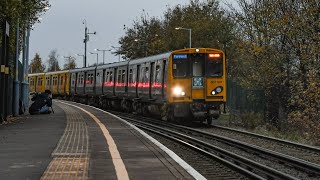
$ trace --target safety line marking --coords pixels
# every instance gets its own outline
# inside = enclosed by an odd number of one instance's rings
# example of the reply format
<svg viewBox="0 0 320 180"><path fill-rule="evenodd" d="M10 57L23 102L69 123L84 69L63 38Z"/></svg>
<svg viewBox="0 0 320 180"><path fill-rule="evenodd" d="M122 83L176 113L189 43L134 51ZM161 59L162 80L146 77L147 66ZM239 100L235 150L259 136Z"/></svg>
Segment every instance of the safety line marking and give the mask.
<svg viewBox="0 0 320 180"><path fill-rule="evenodd" d="M82 108L75 105L59 101L61 103L78 108L79 109L88 114L99 126L102 131L105 138L107 142L112 159L115 169L118 180L129 180L128 172L127 171L119 152L115 143L109 132L105 126L98 118L88 111Z"/></svg>
<svg viewBox="0 0 320 180"><path fill-rule="evenodd" d="M193 177L198 180L205 180L207 179L203 176L196 170L172 151L155 139L146 133L145 132L129 122L128 122L117 116L116 115L98 108L93 106L82 104L81 103L82 106L89 107L93 109L97 110L111 116L116 118L122 122L128 125L132 128L139 132L142 135L148 139L156 145L165 152L175 161L184 169ZM63 103L63 101L59 100L57 102ZM74 102L72 103L77 103L75 102Z"/></svg>

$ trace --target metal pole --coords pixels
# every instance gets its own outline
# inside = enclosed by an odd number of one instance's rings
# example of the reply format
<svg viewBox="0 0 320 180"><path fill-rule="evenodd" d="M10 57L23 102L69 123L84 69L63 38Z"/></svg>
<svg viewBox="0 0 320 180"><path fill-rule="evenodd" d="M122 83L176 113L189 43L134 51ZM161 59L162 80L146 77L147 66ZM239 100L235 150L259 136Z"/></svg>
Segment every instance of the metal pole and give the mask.
<svg viewBox="0 0 320 180"><path fill-rule="evenodd" d="M120 52L119 55L119 60L118 60L120 63Z"/></svg>
<svg viewBox="0 0 320 180"><path fill-rule="evenodd" d="M24 73L22 85L22 100L24 104L24 107L28 107L29 103L29 93L28 84L29 86L28 79L28 70L29 52L29 45L30 31L30 27L28 27L26 36L25 37L25 45L24 49L25 53L24 62L25 60L24 64L23 73Z"/></svg>
<svg viewBox="0 0 320 180"><path fill-rule="evenodd" d="M105 62L105 50L103 50L103 65Z"/></svg>
<svg viewBox="0 0 320 180"><path fill-rule="evenodd" d="M99 54L97 52L96 56L97 54L97 61L96 65L98 66L98 56Z"/></svg>
<svg viewBox="0 0 320 180"><path fill-rule="evenodd" d="M192 29L189 29L189 46L191 49L192 45Z"/></svg>
<svg viewBox="0 0 320 180"><path fill-rule="evenodd" d="M19 37L20 35L19 18L17 23L16 42L16 54L15 71L14 89L13 104L13 116L18 116L19 114L19 87L20 85L18 77L19 73L18 74L19 66Z"/></svg>
<svg viewBox="0 0 320 180"><path fill-rule="evenodd" d="M87 55L87 27L85 24L85 37L84 41L85 45L84 61L84 67L86 67Z"/></svg>

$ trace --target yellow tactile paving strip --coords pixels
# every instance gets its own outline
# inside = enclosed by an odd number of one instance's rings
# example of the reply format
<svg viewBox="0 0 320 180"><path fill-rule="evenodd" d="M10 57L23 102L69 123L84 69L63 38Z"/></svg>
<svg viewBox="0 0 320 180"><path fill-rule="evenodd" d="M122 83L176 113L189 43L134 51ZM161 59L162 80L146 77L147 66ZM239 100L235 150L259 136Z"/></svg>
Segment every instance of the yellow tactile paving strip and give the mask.
<svg viewBox="0 0 320 180"><path fill-rule="evenodd" d="M89 155L89 149L88 151L89 143L89 139L87 127L84 120L83 116L76 109L66 105L58 105L63 108L66 114L67 120L67 126L64 133L59 142L58 145L52 154L53 159L40 179L46 180L44 179L83 179L81 180L88 179Z"/></svg>

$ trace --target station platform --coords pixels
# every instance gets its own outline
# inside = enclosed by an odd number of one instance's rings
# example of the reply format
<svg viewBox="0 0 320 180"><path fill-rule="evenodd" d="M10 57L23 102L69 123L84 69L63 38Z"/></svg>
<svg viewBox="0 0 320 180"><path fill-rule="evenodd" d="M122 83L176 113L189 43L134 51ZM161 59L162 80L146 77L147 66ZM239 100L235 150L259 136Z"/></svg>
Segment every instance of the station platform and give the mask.
<svg viewBox="0 0 320 180"><path fill-rule="evenodd" d="M43 115L27 115L19 117L9 124L0 126L0 179L109 179L164 179L168 180L175 179L198 179L199 175L193 168L188 166L185 162L169 153L146 135L130 124L111 114L89 106L66 101L54 101L53 106L55 113Z"/></svg>

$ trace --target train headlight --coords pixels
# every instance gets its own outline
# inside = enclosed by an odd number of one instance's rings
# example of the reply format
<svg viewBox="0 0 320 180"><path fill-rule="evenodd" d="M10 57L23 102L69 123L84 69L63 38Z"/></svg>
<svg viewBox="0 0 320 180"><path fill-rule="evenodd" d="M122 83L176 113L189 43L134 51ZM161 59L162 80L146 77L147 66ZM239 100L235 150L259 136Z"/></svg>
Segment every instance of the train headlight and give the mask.
<svg viewBox="0 0 320 180"><path fill-rule="evenodd" d="M180 95L182 93L182 89L179 87L175 87L173 90L174 95Z"/></svg>
<svg viewBox="0 0 320 180"><path fill-rule="evenodd" d="M221 93L222 92L222 88L221 87L217 87L215 91L218 93Z"/></svg>
<svg viewBox="0 0 320 180"><path fill-rule="evenodd" d="M221 93L223 91L223 87L221 86L218 87L213 90L212 89L211 95L215 95Z"/></svg>
<svg viewBox="0 0 320 180"><path fill-rule="evenodd" d="M178 87L175 87L173 90L173 94L177 96L185 96L186 94L183 90L182 92L182 88Z"/></svg>

